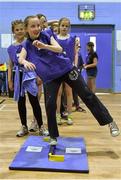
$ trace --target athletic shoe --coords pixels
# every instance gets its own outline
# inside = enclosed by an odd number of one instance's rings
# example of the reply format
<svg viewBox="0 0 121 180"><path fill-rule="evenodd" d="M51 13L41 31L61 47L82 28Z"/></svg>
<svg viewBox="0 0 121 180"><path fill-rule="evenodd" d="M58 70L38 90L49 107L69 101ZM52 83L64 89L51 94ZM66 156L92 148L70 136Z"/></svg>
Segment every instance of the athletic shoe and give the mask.
<svg viewBox="0 0 121 180"><path fill-rule="evenodd" d="M56 116L57 123L58 125L62 125L61 116L62 115L58 114Z"/></svg>
<svg viewBox="0 0 121 180"><path fill-rule="evenodd" d="M38 129L38 125L36 121L37 120L33 120L31 123L30 128L29 126L29 131L32 132L36 132Z"/></svg>
<svg viewBox="0 0 121 180"><path fill-rule="evenodd" d="M16 136L18 137L22 137L28 134L28 128L27 127L23 125L20 131L17 132Z"/></svg>
<svg viewBox="0 0 121 180"><path fill-rule="evenodd" d="M69 114L67 118L67 123L68 125L72 125L73 123L73 121L71 115Z"/></svg>
<svg viewBox="0 0 121 180"><path fill-rule="evenodd" d="M57 145L57 139L55 138L50 138L49 144L52 145Z"/></svg>
<svg viewBox="0 0 121 180"><path fill-rule="evenodd" d="M119 129L116 123L115 122L114 120L113 122L109 123L110 132L113 137L118 136L120 133Z"/></svg>
<svg viewBox="0 0 121 180"><path fill-rule="evenodd" d="M44 136L49 136L49 131L42 125L40 129L39 130L39 135Z"/></svg>

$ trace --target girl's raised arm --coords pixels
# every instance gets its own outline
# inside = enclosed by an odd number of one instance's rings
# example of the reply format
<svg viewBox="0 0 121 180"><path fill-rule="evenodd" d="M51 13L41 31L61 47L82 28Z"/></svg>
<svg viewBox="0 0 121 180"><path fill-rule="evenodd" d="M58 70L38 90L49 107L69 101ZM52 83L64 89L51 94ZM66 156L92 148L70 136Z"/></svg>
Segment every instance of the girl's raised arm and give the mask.
<svg viewBox="0 0 121 180"><path fill-rule="evenodd" d="M52 35L50 39L51 45L45 44L43 43L38 40L33 41L33 45L38 48L41 49L47 49L54 52L61 53L62 53L63 49L62 48L54 38Z"/></svg>

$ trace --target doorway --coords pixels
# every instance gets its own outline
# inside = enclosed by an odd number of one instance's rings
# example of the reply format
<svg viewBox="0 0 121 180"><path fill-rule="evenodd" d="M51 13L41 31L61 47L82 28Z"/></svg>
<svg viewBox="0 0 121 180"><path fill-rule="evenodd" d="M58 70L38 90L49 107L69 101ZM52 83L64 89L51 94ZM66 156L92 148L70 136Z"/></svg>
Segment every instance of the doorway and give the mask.
<svg viewBox="0 0 121 180"><path fill-rule="evenodd" d="M86 56L87 55L86 48L86 43L90 41L93 41L95 45L95 49L98 55L98 73L97 77L96 82L97 91L106 92L112 92L113 88L113 55L114 49L113 42L114 26L112 25L106 25L108 26L100 25L72 25L71 30L71 34L80 37L81 45L81 51L84 62L85 62ZM86 78L86 74L84 71L83 74L84 78Z"/></svg>

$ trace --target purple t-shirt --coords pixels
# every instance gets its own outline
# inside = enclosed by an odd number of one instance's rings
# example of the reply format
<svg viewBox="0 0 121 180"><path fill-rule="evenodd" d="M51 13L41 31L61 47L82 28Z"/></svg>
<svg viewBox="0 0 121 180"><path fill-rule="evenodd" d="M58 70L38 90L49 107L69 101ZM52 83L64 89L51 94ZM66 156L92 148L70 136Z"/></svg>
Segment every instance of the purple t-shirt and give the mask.
<svg viewBox="0 0 121 180"><path fill-rule="evenodd" d="M21 44L17 45L12 44L12 45L9 46L7 50L8 50L8 53L10 58L14 65L15 74L14 79L14 98L17 102L19 100L20 96L24 96L26 90L34 96L37 96L38 90L38 89L36 81L37 76L35 72L36 71L31 71L25 70L23 66L21 66L18 62L19 53L21 52L22 46ZM21 82L20 78L20 74L19 71L22 71L22 82Z"/></svg>
<svg viewBox="0 0 121 180"><path fill-rule="evenodd" d="M21 52L22 46L21 44L17 45L12 44L12 45L9 46L7 50L11 61L15 64L13 65L19 65L18 62L18 54Z"/></svg>
<svg viewBox="0 0 121 180"><path fill-rule="evenodd" d="M23 46L26 49L27 53L27 57L26 59L31 62L35 64L36 68L36 72L41 79L42 79L44 83L51 81L58 78L59 77L63 76L64 74L68 72L72 69L72 65L70 59L66 57L61 53L56 53L45 49L41 49L39 50L34 46L32 44L32 40L30 39L26 39L28 40L24 41ZM45 31L43 31L40 33L39 40L42 42L50 45L50 39L52 35L52 34Z"/></svg>
<svg viewBox="0 0 121 180"><path fill-rule="evenodd" d="M75 40L76 36L70 36L69 38L65 39L59 39L57 35L57 40L58 42L61 46L65 52L67 57L69 57L71 61L72 65L74 61L75 51Z"/></svg>

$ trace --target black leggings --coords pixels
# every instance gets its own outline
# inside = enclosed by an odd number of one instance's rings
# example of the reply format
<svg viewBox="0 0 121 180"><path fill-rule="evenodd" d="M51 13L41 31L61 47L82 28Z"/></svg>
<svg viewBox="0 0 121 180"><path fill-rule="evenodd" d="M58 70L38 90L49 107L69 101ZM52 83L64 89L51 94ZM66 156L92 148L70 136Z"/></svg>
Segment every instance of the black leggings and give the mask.
<svg viewBox="0 0 121 180"><path fill-rule="evenodd" d="M42 114L41 109L38 99L37 95L36 97L32 95L28 92L27 92L29 100L33 110L33 113L37 121L39 128L40 128L43 123L42 118ZM21 95L18 102L18 107L19 115L21 120L21 124L27 126L27 117L26 113L27 115L26 110L26 98L24 94L23 98Z"/></svg>
<svg viewBox="0 0 121 180"><path fill-rule="evenodd" d="M106 108L97 97L88 87L83 78L78 71L76 67L75 66L72 70L61 77L50 82L46 84L46 97L47 95L46 102L46 108L48 120L48 124L49 132L51 137L58 137L59 135L58 129L56 121L56 103L58 90L60 86L60 84L64 81L71 87L74 89L74 90L82 100L89 109L94 116L97 120L100 125L105 125L111 123L113 120L111 116Z"/></svg>
<svg viewBox="0 0 121 180"><path fill-rule="evenodd" d="M43 123L42 118L42 114L40 105L38 100L38 96L34 96L28 92L27 92L29 100L33 110L33 113L37 121L39 128L40 128ZM20 96L19 98L18 105L18 109L21 122L21 124L27 126L27 120L26 105L26 99L25 94L24 96ZM21 90L21 86L22 80L23 72L20 71L19 74L20 72L20 88ZM13 71L13 81L14 79L15 74Z"/></svg>

